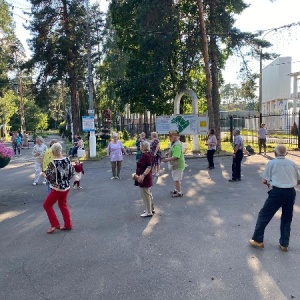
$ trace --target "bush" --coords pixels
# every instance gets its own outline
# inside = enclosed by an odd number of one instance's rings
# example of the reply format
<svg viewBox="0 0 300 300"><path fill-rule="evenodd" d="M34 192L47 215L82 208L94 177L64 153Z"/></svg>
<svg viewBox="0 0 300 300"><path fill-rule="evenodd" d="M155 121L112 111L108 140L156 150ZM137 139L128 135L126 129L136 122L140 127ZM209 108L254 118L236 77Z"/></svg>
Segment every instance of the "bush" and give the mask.
<svg viewBox="0 0 300 300"><path fill-rule="evenodd" d="M291 128L291 134L296 136L297 134L298 136L298 128L296 123L294 122L293 126Z"/></svg>
<svg viewBox="0 0 300 300"><path fill-rule="evenodd" d="M59 134L62 135L64 135L62 134L66 135L66 126L65 122L61 122L59 125L58 130L59 130Z"/></svg>
<svg viewBox="0 0 300 300"><path fill-rule="evenodd" d="M122 137L124 141L128 141L130 138L128 131L124 128L122 133Z"/></svg>

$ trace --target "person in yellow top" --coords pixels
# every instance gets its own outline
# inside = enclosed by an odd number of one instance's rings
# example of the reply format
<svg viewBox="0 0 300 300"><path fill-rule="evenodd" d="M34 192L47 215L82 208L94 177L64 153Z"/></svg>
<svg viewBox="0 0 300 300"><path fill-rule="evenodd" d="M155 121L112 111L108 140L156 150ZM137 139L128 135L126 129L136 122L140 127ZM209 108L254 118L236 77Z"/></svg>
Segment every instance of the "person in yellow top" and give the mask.
<svg viewBox="0 0 300 300"><path fill-rule="evenodd" d="M50 147L48 148L44 154L44 155L42 163L42 171L45 172L48 167L49 164L53 161L54 157L51 147L53 144L57 142L56 140L52 140L50 143ZM49 184L46 179L45 179L43 183L47 184L48 188L48 192L50 192L50 189Z"/></svg>

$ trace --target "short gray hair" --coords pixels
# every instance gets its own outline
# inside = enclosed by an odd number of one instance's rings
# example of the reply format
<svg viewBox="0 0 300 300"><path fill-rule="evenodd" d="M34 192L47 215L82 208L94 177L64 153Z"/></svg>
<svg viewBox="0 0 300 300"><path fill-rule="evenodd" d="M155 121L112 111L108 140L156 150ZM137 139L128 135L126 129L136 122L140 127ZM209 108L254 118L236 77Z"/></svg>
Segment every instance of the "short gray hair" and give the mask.
<svg viewBox="0 0 300 300"><path fill-rule="evenodd" d="M58 143L54 143L51 147L52 152L54 156L59 156L62 152L62 148L61 144L57 142Z"/></svg>
<svg viewBox="0 0 300 300"><path fill-rule="evenodd" d="M280 156L286 156L287 152L287 150L285 146L280 144L276 146L275 150L274 150L277 155Z"/></svg>
<svg viewBox="0 0 300 300"><path fill-rule="evenodd" d="M141 144L141 148L144 150L149 151L150 149L150 143L147 141L143 141Z"/></svg>
<svg viewBox="0 0 300 300"><path fill-rule="evenodd" d="M240 134L240 130L237 128L233 130L235 131L233 132L237 132L235 133Z"/></svg>
<svg viewBox="0 0 300 300"><path fill-rule="evenodd" d="M118 138L119 137L118 133L112 133L112 138L116 138L114 137Z"/></svg>
<svg viewBox="0 0 300 300"><path fill-rule="evenodd" d="M36 141L41 141L43 144L44 140L43 137L39 136L37 136L36 139Z"/></svg>
<svg viewBox="0 0 300 300"><path fill-rule="evenodd" d="M151 132L151 136L153 136L155 138L159 137L158 136L157 132Z"/></svg>

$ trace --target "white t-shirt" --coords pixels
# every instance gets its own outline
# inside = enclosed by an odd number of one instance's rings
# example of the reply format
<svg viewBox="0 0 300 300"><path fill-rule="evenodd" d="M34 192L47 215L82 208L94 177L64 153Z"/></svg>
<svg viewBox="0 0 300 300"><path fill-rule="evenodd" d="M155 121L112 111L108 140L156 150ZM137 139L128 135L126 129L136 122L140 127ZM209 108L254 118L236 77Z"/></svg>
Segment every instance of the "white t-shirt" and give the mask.
<svg viewBox="0 0 300 300"><path fill-rule="evenodd" d="M40 146L37 143L33 148L33 152L32 152L36 162L38 162L42 163L44 155L45 151L46 153L47 147L46 145L42 143Z"/></svg>

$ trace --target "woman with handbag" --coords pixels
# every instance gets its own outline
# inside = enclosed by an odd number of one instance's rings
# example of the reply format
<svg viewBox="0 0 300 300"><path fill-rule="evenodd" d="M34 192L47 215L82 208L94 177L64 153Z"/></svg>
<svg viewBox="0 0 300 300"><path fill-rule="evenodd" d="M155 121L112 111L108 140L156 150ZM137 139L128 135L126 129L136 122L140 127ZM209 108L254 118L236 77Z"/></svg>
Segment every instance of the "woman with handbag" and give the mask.
<svg viewBox="0 0 300 300"><path fill-rule="evenodd" d="M158 176L159 176L159 173L161 161L161 156L160 143L157 132L152 132L151 135L150 151L153 156L153 163L152 167L154 172L153 171L153 175Z"/></svg>

